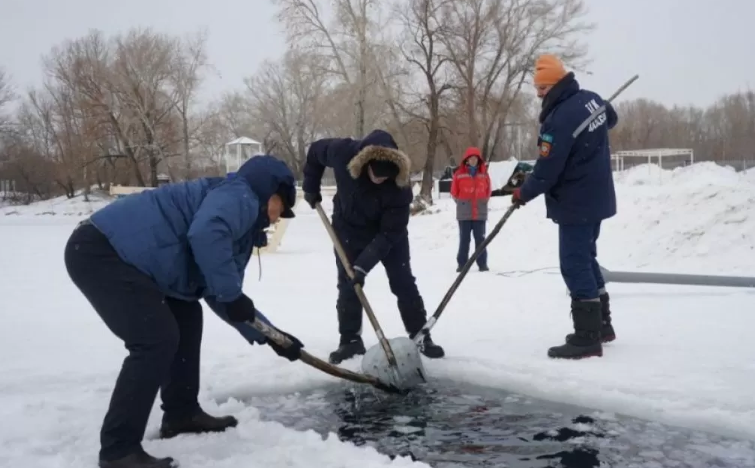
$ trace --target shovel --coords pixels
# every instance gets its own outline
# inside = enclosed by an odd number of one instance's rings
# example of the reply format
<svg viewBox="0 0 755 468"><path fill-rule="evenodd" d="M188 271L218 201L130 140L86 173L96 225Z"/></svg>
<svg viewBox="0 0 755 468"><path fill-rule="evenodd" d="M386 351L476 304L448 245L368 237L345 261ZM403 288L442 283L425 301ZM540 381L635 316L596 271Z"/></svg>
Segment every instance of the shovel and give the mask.
<svg viewBox="0 0 755 468"><path fill-rule="evenodd" d="M357 373L335 366L320 359L301 349L301 361L313 367L330 375L357 383L367 384L389 393L404 393L401 389L385 383L374 376L370 376ZM259 320L252 322L247 321L246 324L261 332L267 338L279 345L287 348L291 346L292 342L288 338L273 327Z"/></svg>
<svg viewBox="0 0 755 468"><path fill-rule="evenodd" d="M455 280L441 301L434 313L414 338L414 342L419 345L434 326L463 280L477 259L502 229L504 225L515 210L519 208L520 204L514 202L507 210L503 216L465 264Z"/></svg>
<svg viewBox="0 0 755 468"><path fill-rule="evenodd" d="M423 365L417 347L412 340L407 337L400 337L387 340L369 303L360 285L355 285L355 291L376 333L383 353L376 346L368 349L362 361L362 369L364 373L386 384L402 390L410 389L426 381ZM321 204L317 203L315 207L333 243L339 258L349 278L353 279L354 273L347 256ZM394 348L399 349L398 355L401 359L397 359Z"/></svg>

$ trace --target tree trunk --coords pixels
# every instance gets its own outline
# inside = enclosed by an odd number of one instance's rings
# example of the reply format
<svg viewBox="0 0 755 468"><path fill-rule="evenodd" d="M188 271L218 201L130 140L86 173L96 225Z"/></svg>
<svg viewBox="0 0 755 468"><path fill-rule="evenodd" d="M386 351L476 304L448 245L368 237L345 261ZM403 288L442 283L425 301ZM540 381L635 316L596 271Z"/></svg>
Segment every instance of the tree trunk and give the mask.
<svg viewBox="0 0 755 468"><path fill-rule="evenodd" d="M185 170L184 179L189 180L193 178L192 169L192 163L190 155L190 137L189 132L188 117L184 111L182 114L183 149L185 164Z"/></svg>
<svg viewBox="0 0 755 468"><path fill-rule="evenodd" d="M426 159L423 170L423 174L420 195L428 204L432 205L432 191L434 187L433 170L434 171L436 151L438 142L439 126L439 101L437 96L430 96L430 119L428 127L428 137L426 151Z"/></svg>
<svg viewBox="0 0 755 468"><path fill-rule="evenodd" d="M161 158L156 157L152 152L149 157L149 165L151 185L153 187L158 187L158 173L157 169Z"/></svg>
<svg viewBox="0 0 755 468"><path fill-rule="evenodd" d="M355 138L362 138L365 134L365 112L366 114L365 107L367 96L367 67L366 63L367 55L367 48L366 39L363 33L360 38L359 68L358 91L358 96L356 106L356 133Z"/></svg>
<svg viewBox="0 0 755 468"><path fill-rule="evenodd" d="M296 176L299 175L303 167L306 162L306 150L305 152L306 144L304 130L304 125L299 125L297 132L297 139L294 171Z"/></svg>

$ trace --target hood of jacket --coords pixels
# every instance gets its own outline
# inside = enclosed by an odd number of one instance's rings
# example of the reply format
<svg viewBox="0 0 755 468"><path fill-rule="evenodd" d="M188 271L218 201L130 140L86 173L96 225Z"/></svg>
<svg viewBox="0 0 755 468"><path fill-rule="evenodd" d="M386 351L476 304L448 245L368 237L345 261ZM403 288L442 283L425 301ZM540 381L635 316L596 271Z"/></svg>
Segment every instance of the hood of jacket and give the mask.
<svg viewBox="0 0 755 468"><path fill-rule="evenodd" d="M348 167L349 172L352 178L356 179L360 177L366 165L371 161L375 160L388 161L398 166L399 170L395 180L397 186L402 187L407 186L410 180L411 162L408 156L399 150L393 138L389 133L382 130L375 130L361 140L355 141L357 153L355 157L349 162Z"/></svg>
<svg viewBox="0 0 755 468"><path fill-rule="evenodd" d="M260 202L260 208L267 218L265 207L270 198L277 193L284 198L284 203L292 208L296 201L296 192L295 179L293 173L285 162L270 155L259 155L251 158L242 165L231 180L238 179L245 181L258 198Z"/></svg>
<svg viewBox="0 0 755 468"><path fill-rule="evenodd" d="M469 169L467 165L467 160L474 156L478 157L478 164L477 166L479 174L487 173L487 167L486 163L480 153L478 152L467 150L464 156L458 169L463 172L469 172Z"/></svg>

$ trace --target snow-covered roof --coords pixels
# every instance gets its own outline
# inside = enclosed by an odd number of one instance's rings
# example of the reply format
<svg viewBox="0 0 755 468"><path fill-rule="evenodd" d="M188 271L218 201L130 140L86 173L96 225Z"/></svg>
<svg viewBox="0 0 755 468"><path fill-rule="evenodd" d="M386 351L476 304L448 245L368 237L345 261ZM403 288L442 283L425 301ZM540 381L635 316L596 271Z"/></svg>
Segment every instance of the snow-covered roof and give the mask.
<svg viewBox="0 0 755 468"><path fill-rule="evenodd" d="M260 145L261 143L257 141L247 137L241 137L227 143L227 145L243 144L247 144Z"/></svg>

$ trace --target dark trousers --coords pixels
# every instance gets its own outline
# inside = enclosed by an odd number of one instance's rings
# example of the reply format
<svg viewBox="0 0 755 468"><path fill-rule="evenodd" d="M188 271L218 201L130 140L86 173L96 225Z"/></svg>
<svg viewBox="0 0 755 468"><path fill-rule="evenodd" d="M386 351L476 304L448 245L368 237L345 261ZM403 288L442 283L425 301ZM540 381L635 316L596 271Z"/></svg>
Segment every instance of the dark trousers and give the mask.
<svg viewBox="0 0 755 468"><path fill-rule="evenodd" d="M150 278L121 260L104 235L89 223L78 227L70 237L65 250L65 262L69 275L113 334L122 340L129 353L122 364L101 430L100 460L113 460L123 457L140 448L151 409L160 388L165 418L183 418L198 410L199 373L200 351L203 325L202 308L200 302L186 302L165 297Z"/></svg>
<svg viewBox="0 0 755 468"><path fill-rule="evenodd" d="M404 238L393 246L389 252L381 261L388 277L390 289L397 299L397 304L405 329L410 335L419 331L426 322L426 311L412 272L410 262L410 251L408 238ZM363 312L363 308L340 260L336 253L336 258L338 273L338 290L337 309L341 342L347 342L361 335ZM343 246L349 260L352 264L366 245L355 248L354 243L344 242ZM339 234L339 238L348 238L344 236Z"/></svg>
<svg viewBox="0 0 755 468"><path fill-rule="evenodd" d="M471 237L474 237L475 245L475 250L484 242L486 231L486 221L472 220L458 220L459 228L459 247L457 255L457 262L459 267L463 267L469 259L469 250ZM487 249L485 249L477 259L477 266L482 267L487 266Z"/></svg>
<svg viewBox="0 0 755 468"><path fill-rule="evenodd" d="M574 225L559 225L559 252L561 273L573 299L578 300L597 299L605 284L597 258L597 247L596 243L600 233L600 222L594 224Z"/></svg>

